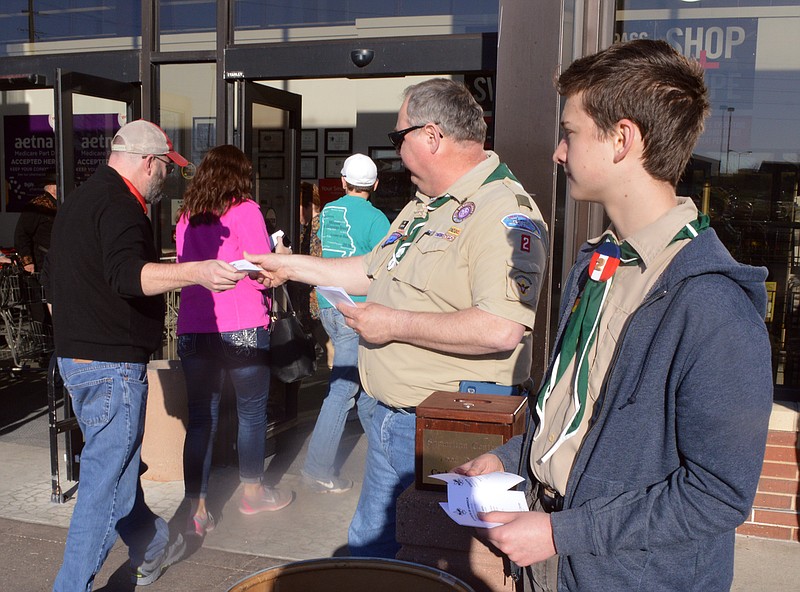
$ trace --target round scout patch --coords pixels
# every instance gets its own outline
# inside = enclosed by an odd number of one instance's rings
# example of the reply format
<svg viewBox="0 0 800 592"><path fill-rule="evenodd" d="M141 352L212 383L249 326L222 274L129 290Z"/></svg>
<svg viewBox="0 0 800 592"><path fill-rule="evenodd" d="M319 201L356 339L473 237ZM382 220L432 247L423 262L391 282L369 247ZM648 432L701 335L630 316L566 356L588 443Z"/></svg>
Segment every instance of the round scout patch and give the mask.
<svg viewBox="0 0 800 592"><path fill-rule="evenodd" d="M459 223L463 221L474 213L476 205L472 202L465 202L453 213L452 217L453 223Z"/></svg>

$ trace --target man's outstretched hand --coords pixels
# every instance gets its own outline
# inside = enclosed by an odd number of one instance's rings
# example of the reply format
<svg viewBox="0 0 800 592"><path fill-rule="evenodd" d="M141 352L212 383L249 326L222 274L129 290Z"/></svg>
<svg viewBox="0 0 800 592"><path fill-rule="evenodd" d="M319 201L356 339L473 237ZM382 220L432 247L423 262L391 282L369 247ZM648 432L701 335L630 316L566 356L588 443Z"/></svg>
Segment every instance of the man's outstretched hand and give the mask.
<svg viewBox="0 0 800 592"><path fill-rule="evenodd" d="M250 272L250 277L267 287L276 287L282 285L289 279L286 267L286 258L292 256L271 253L263 254L252 254L245 252L243 258L260 267L262 271L258 272Z"/></svg>

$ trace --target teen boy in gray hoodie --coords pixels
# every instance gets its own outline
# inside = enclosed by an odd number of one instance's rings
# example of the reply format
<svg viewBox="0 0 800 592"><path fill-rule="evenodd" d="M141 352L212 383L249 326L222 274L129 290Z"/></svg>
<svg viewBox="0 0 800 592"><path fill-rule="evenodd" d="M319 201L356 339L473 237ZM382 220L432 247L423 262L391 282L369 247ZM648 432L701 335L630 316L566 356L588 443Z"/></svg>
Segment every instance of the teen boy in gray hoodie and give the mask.
<svg viewBox="0 0 800 592"><path fill-rule="evenodd" d="M527 477L533 512L518 513L491 512L484 519L503 525L483 531L487 539L525 570L529 589L549 591L669 590L702 592L729 590L732 581L735 528L746 519L755 495L764 452L773 388L768 335L763 320L766 308L765 269L741 265L732 258L690 199L676 196L675 188L701 132L710 107L701 69L661 41L641 40L618 45L574 62L559 78L558 91L567 98L562 117L563 135L553 159L565 169L573 199L601 203L612 223L604 235L584 245L565 285L556 347L542 387L529 398L533 419L528 434L455 469L469 476L507 469Z"/></svg>

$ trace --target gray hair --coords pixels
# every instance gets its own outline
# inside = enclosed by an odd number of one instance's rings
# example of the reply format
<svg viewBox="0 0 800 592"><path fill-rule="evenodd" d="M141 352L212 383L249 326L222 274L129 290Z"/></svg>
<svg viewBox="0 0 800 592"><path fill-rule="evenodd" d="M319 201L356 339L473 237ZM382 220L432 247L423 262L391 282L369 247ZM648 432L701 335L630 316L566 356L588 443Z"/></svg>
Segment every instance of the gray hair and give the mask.
<svg viewBox="0 0 800 592"><path fill-rule="evenodd" d="M443 78L435 78L407 87L404 92L404 96L407 101L407 117L411 125L422 125L433 123L438 124L444 135L455 141L468 141L484 144L486 135L486 123L483 118L483 110L464 84Z"/></svg>

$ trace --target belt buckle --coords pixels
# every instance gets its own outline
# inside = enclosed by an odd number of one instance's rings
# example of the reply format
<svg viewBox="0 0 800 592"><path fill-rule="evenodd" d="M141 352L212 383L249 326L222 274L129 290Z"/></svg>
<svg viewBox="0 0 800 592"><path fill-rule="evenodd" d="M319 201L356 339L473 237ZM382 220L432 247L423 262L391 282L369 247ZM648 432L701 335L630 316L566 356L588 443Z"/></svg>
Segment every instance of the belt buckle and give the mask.
<svg viewBox="0 0 800 592"><path fill-rule="evenodd" d="M541 483L539 485L539 501L543 510L547 513L557 512L563 509L563 497L555 490Z"/></svg>

